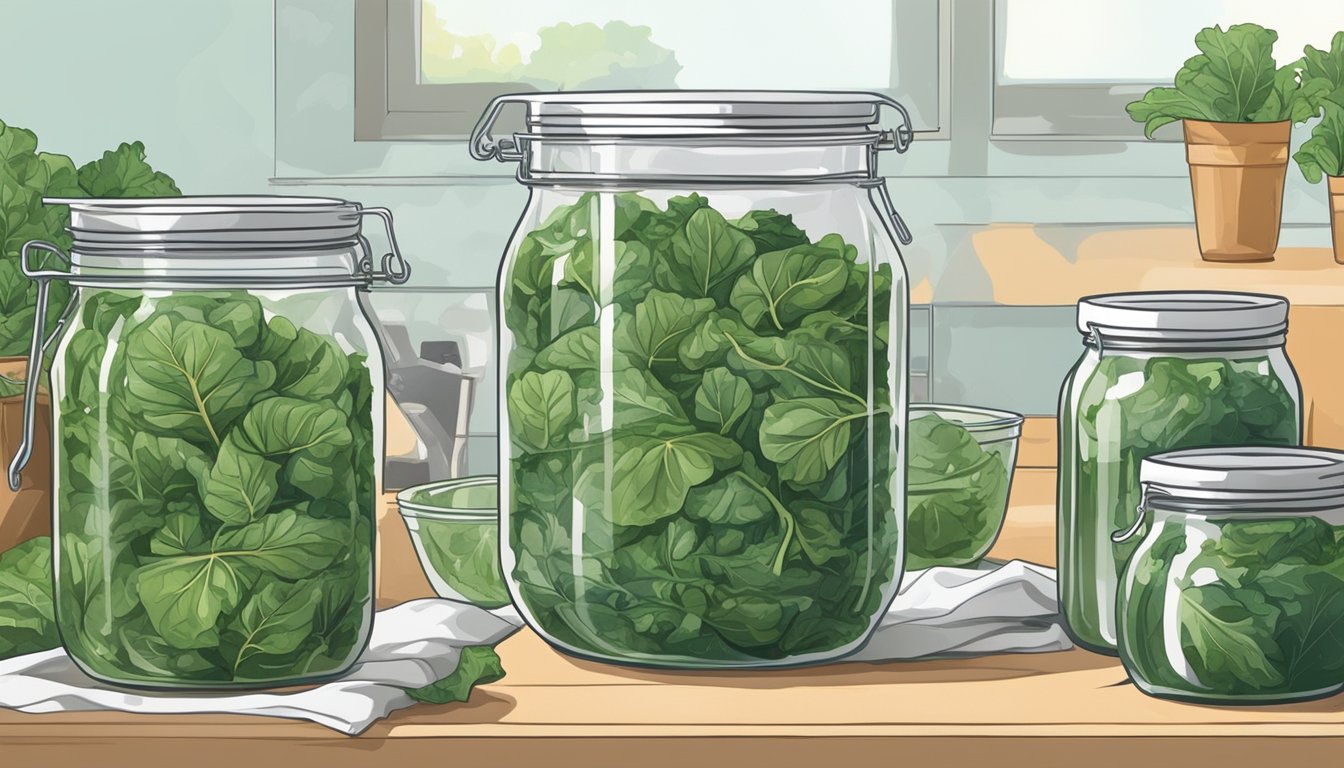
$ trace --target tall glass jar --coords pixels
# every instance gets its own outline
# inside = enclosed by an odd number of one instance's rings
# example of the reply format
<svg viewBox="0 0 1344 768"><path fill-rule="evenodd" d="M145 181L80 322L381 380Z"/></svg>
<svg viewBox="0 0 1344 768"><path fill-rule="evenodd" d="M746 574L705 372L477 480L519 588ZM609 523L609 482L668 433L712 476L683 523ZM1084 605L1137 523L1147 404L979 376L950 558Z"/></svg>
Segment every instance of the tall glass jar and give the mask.
<svg viewBox="0 0 1344 768"><path fill-rule="evenodd" d="M1142 520L1118 538L1139 544L1126 569L1119 595L1119 654L1134 684L1154 696L1223 704L1274 703L1324 697L1344 690L1344 490L1344 453L1317 449L1264 447L1201 449L1169 452L1144 460L1140 475L1143 485Z"/></svg>
<svg viewBox="0 0 1344 768"><path fill-rule="evenodd" d="M261 197L46 201L71 206L70 273L34 270L28 260L37 250L64 256L51 244L30 243L24 248L25 273L41 282L30 370L38 370L41 348L52 346L53 464L56 620L63 644L77 664L92 677L120 685L156 688L229 688L291 685L339 675L350 667L366 644L372 621L372 558L383 442L383 361L362 297L373 280L405 281L404 263L391 254L377 272L360 241L361 215L387 212L330 199ZM75 291L50 346L41 339L49 280L69 280ZM28 455L26 446L10 470L12 487ZM32 376L27 393L30 419L38 377Z"/></svg>
<svg viewBox="0 0 1344 768"><path fill-rule="evenodd" d="M1139 499L1139 464L1149 455L1182 448L1224 445L1298 445L1301 438L1301 391L1284 349L1288 318L1288 303L1280 297L1220 292L1154 292L1085 297L1078 305L1078 327L1084 338L1085 352L1063 384L1059 416L1058 571L1060 604L1068 632L1076 643L1092 651L1116 653L1116 594L1119 576L1135 545L1112 543L1111 532L1129 528L1134 522Z"/></svg>
<svg viewBox="0 0 1344 768"><path fill-rule="evenodd" d="M501 268L501 559L514 601L531 627L565 652L608 661L678 667L742 667L810 663L840 657L861 646L896 592L902 568L907 292L897 241L909 235L893 215L876 167L878 149L906 147L910 125L893 134L874 128L883 98L865 94L642 92L505 97L492 105L472 141L475 156L520 161L519 179L532 191ZM495 142L488 133L496 113L510 100L526 103L529 131Z"/></svg>

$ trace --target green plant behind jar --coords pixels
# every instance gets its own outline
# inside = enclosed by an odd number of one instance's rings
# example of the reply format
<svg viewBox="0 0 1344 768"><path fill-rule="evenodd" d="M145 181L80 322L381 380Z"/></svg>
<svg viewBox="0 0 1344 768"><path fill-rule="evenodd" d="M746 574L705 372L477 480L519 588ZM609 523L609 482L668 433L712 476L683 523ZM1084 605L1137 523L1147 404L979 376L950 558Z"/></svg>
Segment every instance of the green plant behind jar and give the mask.
<svg viewBox="0 0 1344 768"><path fill-rule="evenodd" d="M19 263L22 246L30 240L46 240L66 249L72 244L66 229L69 223L68 206L44 206L42 197L155 197L181 194L171 178L152 169L145 161L145 147L139 142L125 143L77 169L69 157L37 151L38 139L32 132L0 122L0 357L27 355L33 329L36 288L23 274ZM48 332L53 328L71 293L63 281L52 282ZM21 393L23 382L0 377L0 397Z"/></svg>
<svg viewBox="0 0 1344 768"><path fill-rule="evenodd" d="M124 680L230 683L298 678L337 671L359 649L369 603L374 487L371 381L363 352L345 353L334 340L264 312L258 299L240 291L186 292L151 300L138 293L99 291L86 299L65 351L57 439L59 561L57 607L62 636L76 658L102 677Z"/></svg>
<svg viewBox="0 0 1344 768"><path fill-rule="evenodd" d="M814 240L783 213L759 209L730 221L699 194L671 198L663 208L635 193L612 196L614 244L606 267L595 256L598 195L586 194L524 237L503 286L505 322L515 341L507 362L506 392L511 446L510 542L518 558L513 573L524 601L546 630L565 643L607 655L720 659L777 658L840 647L864 635L895 562L895 523L888 519L892 403L887 381L891 267L859 263L856 248L834 233ZM593 522L578 542L571 527L576 507ZM605 338L597 310L612 323ZM607 422L599 406L610 399Z"/></svg>
<svg viewBox="0 0 1344 768"><path fill-rule="evenodd" d="M1175 76L1174 86L1153 88L1141 99L1127 105L1127 111L1133 120L1144 124L1145 135L1149 138L1163 125L1184 119L1237 123L1277 122L1287 120L1300 124L1314 115L1326 89L1325 84L1301 74L1303 64L1299 60L1278 68L1271 52L1279 34L1256 24L1237 24L1225 30L1217 25L1199 30L1194 42L1200 53L1188 59Z"/></svg>

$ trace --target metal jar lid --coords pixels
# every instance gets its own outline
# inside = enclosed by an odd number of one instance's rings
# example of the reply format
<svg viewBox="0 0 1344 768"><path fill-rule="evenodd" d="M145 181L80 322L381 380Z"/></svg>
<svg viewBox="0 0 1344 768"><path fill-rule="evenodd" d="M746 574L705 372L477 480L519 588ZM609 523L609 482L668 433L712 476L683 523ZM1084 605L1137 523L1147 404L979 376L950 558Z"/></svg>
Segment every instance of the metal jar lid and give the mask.
<svg viewBox="0 0 1344 768"><path fill-rule="evenodd" d="M1281 343L1288 326L1288 301L1282 297L1248 293L1207 291L1201 292L1173 292L1120 293L1085 297L1078 302L1077 329L1090 339L1100 338L1104 343L1123 342L1141 345L1146 342L1161 344L1189 342L1226 343L1257 340Z"/></svg>
<svg viewBox="0 0 1344 768"><path fill-rule="evenodd" d="M1186 509L1206 514L1254 512L1268 514L1307 510L1344 508L1344 452L1313 448L1248 446L1192 449L1164 453L1143 459L1139 475L1145 502L1166 508Z"/></svg>
<svg viewBox="0 0 1344 768"><path fill-rule="evenodd" d="M581 139L587 137L681 139L693 138L784 139L803 137L867 137L881 148L907 149L914 133L907 110L890 97L867 92L712 91L611 91L503 95L492 101L473 132L469 149L475 159L521 160L520 141L531 139ZM490 132L502 109L509 104L522 104L526 110L526 131L511 137L494 138ZM894 130L881 130L876 127L883 104L894 108L902 115L902 125Z"/></svg>
<svg viewBox="0 0 1344 768"><path fill-rule="evenodd" d="M358 203L332 198L281 196L190 196L163 198L44 198L44 204L69 206L72 246L68 256L51 244L36 241L25 246L25 272L32 278L66 279L66 275L40 272L27 265L27 251L47 251L69 261L69 278L81 283L120 282L131 284L152 280L217 281L338 284L405 283L410 271L397 246L390 212L383 208L364 208ZM360 230L363 217L372 215L382 220L392 250L376 263Z"/></svg>

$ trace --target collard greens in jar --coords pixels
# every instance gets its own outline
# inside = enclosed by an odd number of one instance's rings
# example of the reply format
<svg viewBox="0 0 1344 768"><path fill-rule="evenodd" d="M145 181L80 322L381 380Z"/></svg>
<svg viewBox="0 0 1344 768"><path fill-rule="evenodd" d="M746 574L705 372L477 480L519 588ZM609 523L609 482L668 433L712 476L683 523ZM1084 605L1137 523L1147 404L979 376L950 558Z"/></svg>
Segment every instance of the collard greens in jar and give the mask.
<svg viewBox="0 0 1344 768"><path fill-rule="evenodd" d="M135 291L95 291L84 300L53 376L59 403L57 463L57 615L64 643L87 670L107 680L182 685L230 685L322 677L344 669L362 648L368 630L375 489L370 371L365 353L345 351L335 338L301 328L245 291L151 293Z"/></svg>
<svg viewBox="0 0 1344 768"><path fill-rule="evenodd" d="M866 636L896 574L899 541L891 498L893 406L887 380L892 271L857 261L855 247L836 234L810 235L775 210L754 210L730 220L702 195L673 196L664 206L632 192L614 195L611 251L598 260L592 227L600 225L599 196L591 193L555 211L541 227L524 235L504 288L505 321L514 337L506 381L512 580L525 612L543 631L567 647L596 655L658 663L753 663L850 648Z"/></svg>
<svg viewBox="0 0 1344 768"><path fill-rule="evenodd" d="M1185 451L1163 454L1143 464L1148 531L1129 564L1121 590L1119 655L1137 686L1153 695L1225 703L1251 703L1295 700L1332 694L1344 687L1344 507L1344 486L1338 477L1344 454L1319 449L1246 449Z"/></svg>

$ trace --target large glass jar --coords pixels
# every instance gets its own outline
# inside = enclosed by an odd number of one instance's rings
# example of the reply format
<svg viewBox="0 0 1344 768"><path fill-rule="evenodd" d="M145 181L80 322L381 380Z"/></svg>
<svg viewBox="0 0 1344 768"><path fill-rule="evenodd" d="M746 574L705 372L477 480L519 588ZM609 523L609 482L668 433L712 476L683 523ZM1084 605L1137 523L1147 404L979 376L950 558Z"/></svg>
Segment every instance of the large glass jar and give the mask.
<svg viewBox="0 0 1344 768"><path fill-rule="evenodd" d="M374 278L405 279L377 272L359 242L362 211L357 204L318 198L184 198L68 201L71 211L70 273L24 269L41 283L33 359L38 356L48 280L69 280L76 292L64 314L52 364L56 618L63 644L79 666L95 678L121 685L160 688L276 687L328 678L347 670L366 644L372 621L372 557L382 453L384 363L361 297ZM25 261L37 250L58 251L48 244L29 243ZM27 456L24 451L11 469L11 485Z"/></svg>
<svg viewBox="0 0 1344 768"><path fill-rule="evenodd" d="M908 123L895 137L874 128L882 98L864 94L718 93L546 94L497 100L472 141L477 157L521 160L520 180L532 191L501 269L501 488L503 564L513 597L528 623L551 643L574 654L611 661L663 666L738 667L809 663L836 658L861 647L896 592L902 568L907 295L896 239L905 229L892 215L876 169L877 149L909 142ZM512 99L527 103L529 132L494 143L487 131L500 106Z"/></svg>
<svg viewBox="0 0 1344 768"><path fill-rule="evenodd" d="M1298 445L1301 437L1301 395L1298 381L1284 351L1288 306L1280 297L1218 292L1114 294L1080 300L1077 326L1084 336L1085 352L1064 382L1059 413L1058 569L1060 604L1068 632L1077 644L1096 652L1116 653L1115 601L1118 578L1135 545L1112 543L1111 532L1134 524L1139 497L1139 468L1143 458L1174 449L1222 445Z"/></svg>
<svg viewBox="0 0 1344 768"><path fill-rule="evenodd" d="M1143 519L1121 538L1134 542L1143 527L1147 531L1126 569L1120 593L1119 654L1135 685L1155 696L1219 703L1243 704L1291 701L1326 696L1344 690L1344 452L1299 448L1223 448L1170 452L1144 461L1140 476L1144 487Z"/></svg>

